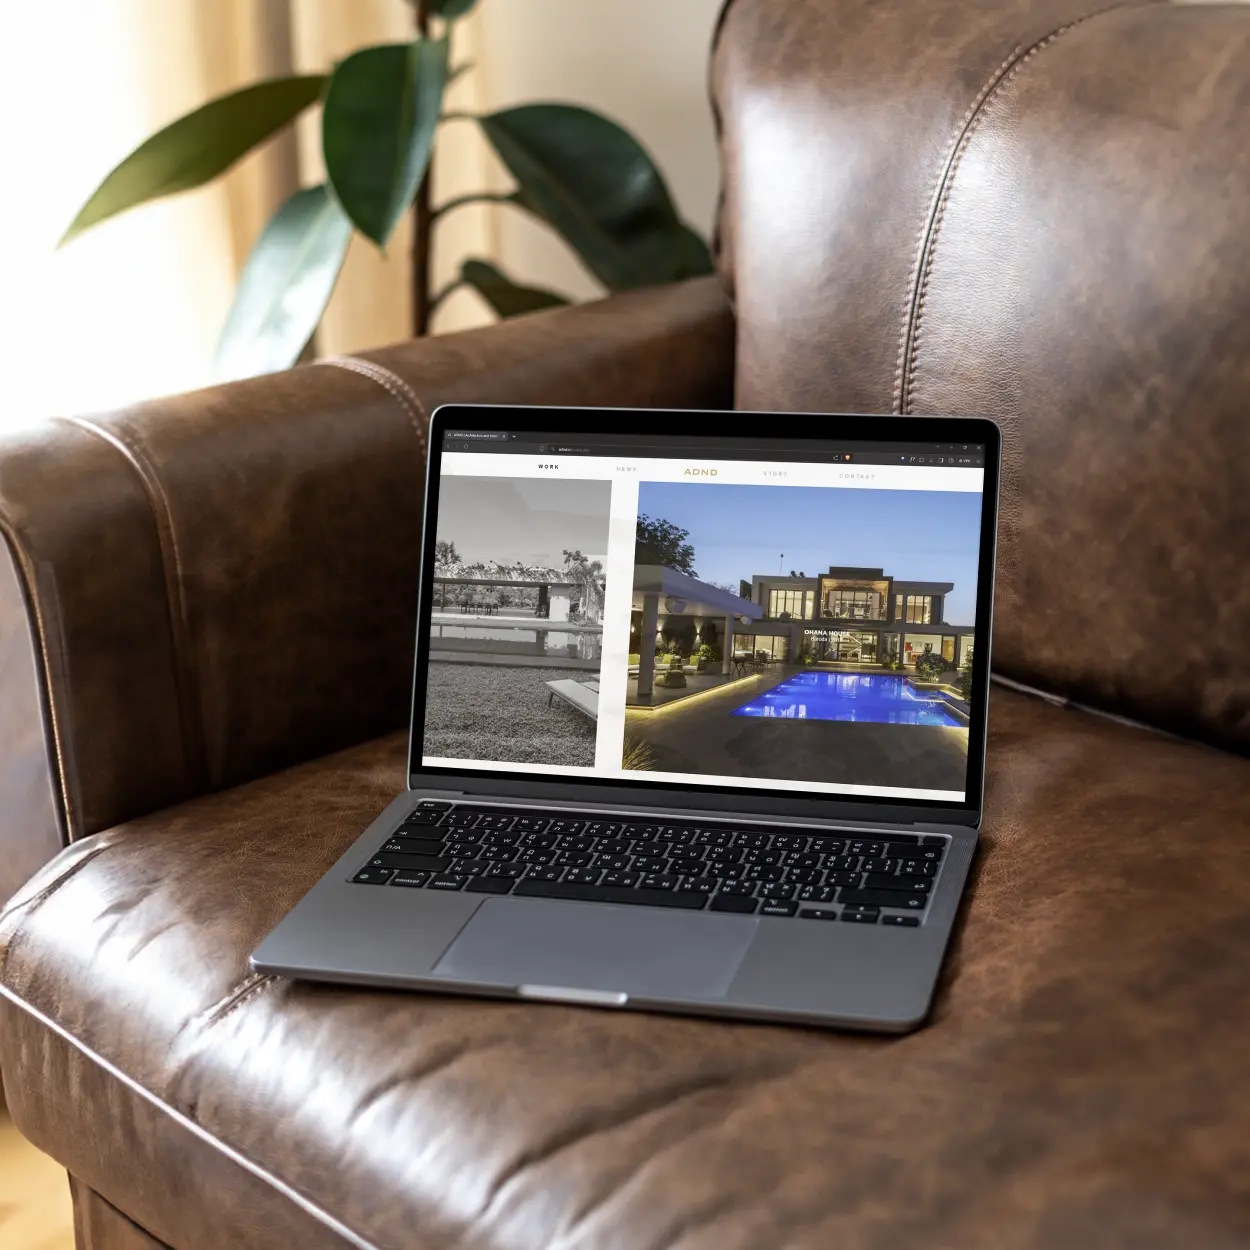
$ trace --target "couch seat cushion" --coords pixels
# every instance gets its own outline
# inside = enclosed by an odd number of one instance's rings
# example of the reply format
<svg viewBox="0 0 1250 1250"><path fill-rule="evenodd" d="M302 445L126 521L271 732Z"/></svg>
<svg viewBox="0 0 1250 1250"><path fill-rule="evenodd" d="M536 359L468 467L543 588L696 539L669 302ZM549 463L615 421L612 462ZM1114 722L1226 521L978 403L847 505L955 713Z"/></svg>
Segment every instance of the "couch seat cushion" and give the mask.
<svg viewBox="0 0 1250 1250"><path fill-rule="evenodd" d="M288 983L248 972L247 954L402 784L403 742L395 737L119 827L72 846L22 891L0 920L0 1057L14 1118L33 1140L152 1234L175 1247L361 1246L597 1250L873 1247L1234 1247L1250 1239L1250 1081L1244 1059L1250 1027L1250 762L998 689L993 692L985 843L930 1026L903 1039Z"/></svg>

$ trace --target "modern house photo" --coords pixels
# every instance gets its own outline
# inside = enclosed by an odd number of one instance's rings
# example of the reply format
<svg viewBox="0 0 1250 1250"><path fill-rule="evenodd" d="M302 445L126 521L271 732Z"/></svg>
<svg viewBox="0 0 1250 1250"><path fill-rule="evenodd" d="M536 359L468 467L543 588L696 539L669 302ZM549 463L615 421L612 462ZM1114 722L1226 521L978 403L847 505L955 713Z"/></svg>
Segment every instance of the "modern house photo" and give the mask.
<svg viewBox="0 0 1250 1250"><path fill-rule="evenodd" d="M448 476L440 488L433 585L424 748L427 757L588 766L594 765L611 483L604 481Z"/></svg>
<svg viewBox="0 0 1250 1250"><path fill-rule="evenodd" d="M967 759L969 711L965 697L973 658L980 498L974 493L672 483L642 483L634 569L624 757L628 769L962 791Z"/></svg>

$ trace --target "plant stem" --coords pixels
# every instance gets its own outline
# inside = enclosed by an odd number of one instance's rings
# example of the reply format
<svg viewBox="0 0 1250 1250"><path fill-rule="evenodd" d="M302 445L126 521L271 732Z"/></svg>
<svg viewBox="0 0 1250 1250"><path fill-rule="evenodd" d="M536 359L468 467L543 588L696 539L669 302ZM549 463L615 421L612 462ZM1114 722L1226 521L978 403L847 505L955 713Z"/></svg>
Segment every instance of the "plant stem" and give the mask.
<svg viewBox="0 0 1250 1250"><path fill-rule="evenodd" d="M437 221L450 212L463 206L479 203L511 203L513 199L513 193L493 193L482 192L465 194L451 199L433 210L433 219Z"/></svg>
<svg viewBox="0 0 1250 1250"><path fill-rule="evenodd" d="M415 338L428 334L431 310L431 230L433 218L431 208L433 152L416 196L413 211L412 268L411 279L412 327ZM416 0L414 7L416 33L422 39L428 38L430 26L430 0Z"/></svg>
<svg viewBox="0 0 1250 1250"><path fill-rule="evenodd" d="M430 303L430 312L431 316L448 296L461 287L465 285L463 279L457 278L448 283L435 294Z"/></svg>

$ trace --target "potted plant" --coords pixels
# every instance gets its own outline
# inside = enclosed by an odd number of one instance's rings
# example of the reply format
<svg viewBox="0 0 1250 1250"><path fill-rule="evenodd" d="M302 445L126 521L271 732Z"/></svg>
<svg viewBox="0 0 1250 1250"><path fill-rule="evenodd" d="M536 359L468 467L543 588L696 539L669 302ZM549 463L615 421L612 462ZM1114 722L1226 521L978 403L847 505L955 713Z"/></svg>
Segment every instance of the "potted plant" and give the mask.
<svg viewBox="0 0 1250 1250"><path fill-rule="evenodd" d="M554 102L532 103L477 116L444 108L447 84L469 67L450 63L451 26L475 7L477 0L411 0L415 27L413 40L362 48L321 73L264 79L216 98L164 127L118 163L89 197L62 237L62 244L132 207L210 183L313 106L319 108L326 181L294 192L265 225L242 272L218 345L216 373L221 381L285 368L295 363L316 330L355 232L383 251L406 213L413 213L412 310L414 335L427 334L432 314L453 289L472 287L501 318L568 303L558 292L516 283L487 260L466 259L455 280L436 293L430 284L433 223L469 203L497 202L536 218L556 232L607 291L668 283L712 271L706 242L679 216L662 175L642 145L618 124L586 107ZM466 122L477 125L515 183L503 194L482 191L435 203L428 172L439 126Z"/></svg>

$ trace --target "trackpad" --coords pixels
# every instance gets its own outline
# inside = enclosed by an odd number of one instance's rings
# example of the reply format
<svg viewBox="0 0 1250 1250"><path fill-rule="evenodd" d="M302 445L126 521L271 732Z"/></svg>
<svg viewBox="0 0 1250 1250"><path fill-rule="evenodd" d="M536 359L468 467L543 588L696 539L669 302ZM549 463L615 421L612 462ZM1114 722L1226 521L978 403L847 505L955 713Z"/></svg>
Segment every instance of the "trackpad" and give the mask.
<svg viewBox="0 0 1250 1250"><path fill-rule="evenodd" d="M481 984L582 989L640 997L713 999L725 996L759 924L750 917L532 899L495 898L485 901L432 970L434 976Z"/></svg>

